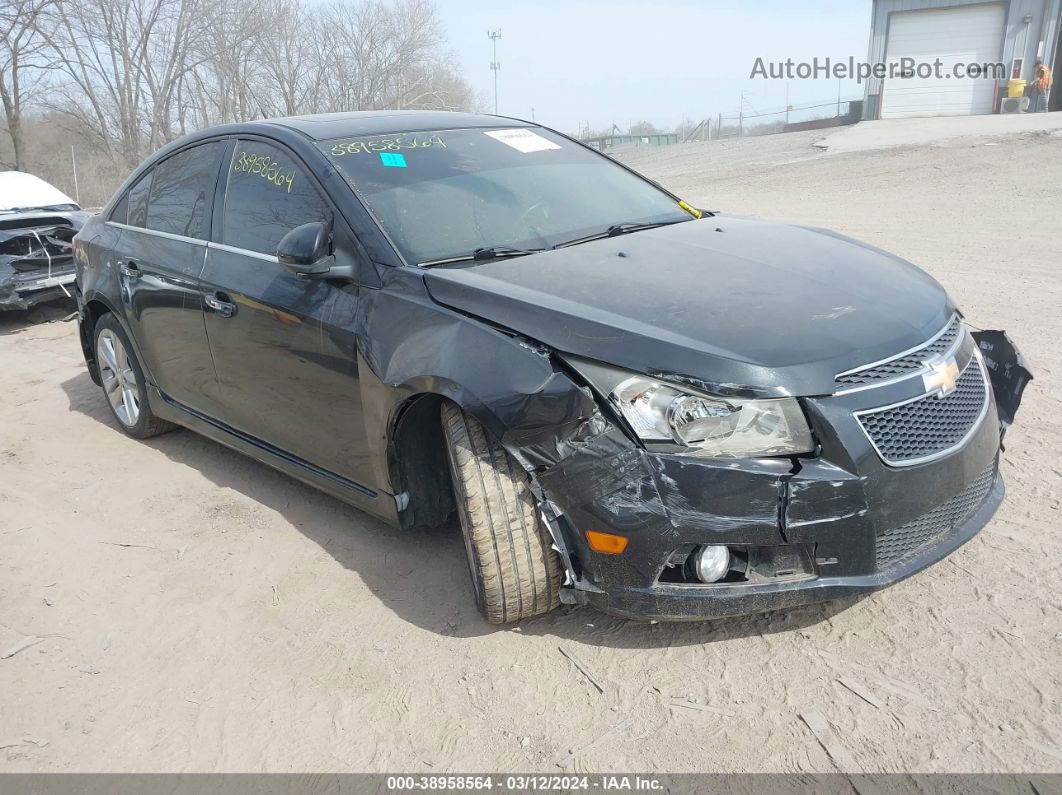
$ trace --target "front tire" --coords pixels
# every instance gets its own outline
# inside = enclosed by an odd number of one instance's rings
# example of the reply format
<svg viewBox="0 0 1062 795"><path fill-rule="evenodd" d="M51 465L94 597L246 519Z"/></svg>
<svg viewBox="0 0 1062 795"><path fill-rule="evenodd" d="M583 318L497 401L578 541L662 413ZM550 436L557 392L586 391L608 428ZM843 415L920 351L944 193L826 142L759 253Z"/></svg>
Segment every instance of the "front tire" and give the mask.
<svg viewBox="0 0 1062 795"><path fill-rule="evenodd" d="M93 343L98 371L103 392L113 416L122 430L129 436L140 439L146 439L174 429L175 425L154 415L148 402L144 376L127 336L114 316L108 313L100 317L94 328Z"/></svg>
<svg viewBox="0 0 1062 795"><path fill-rule="evenodd" d="M477 605L489 623L498 624L513 622L547 613L558 605L561 579L561 563L552 545L552 537L540 518L527 474L499 443L488 436L480 423L452 403L444 403L441 414L453 483Z"/></svg>

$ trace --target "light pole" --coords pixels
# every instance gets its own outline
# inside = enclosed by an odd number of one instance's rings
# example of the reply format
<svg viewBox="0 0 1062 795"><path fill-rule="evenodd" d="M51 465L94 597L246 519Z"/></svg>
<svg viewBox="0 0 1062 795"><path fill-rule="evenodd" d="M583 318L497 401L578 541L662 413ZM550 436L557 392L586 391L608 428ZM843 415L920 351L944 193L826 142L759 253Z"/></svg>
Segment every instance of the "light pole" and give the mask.
<svg viewBox="0 0 1062 795"><path fill-rule="evenodd" d="M502 37L500 29L492 29L488 31L488 38L492 41L493 59L490 66L494 76L494 114L498 115L498 71L500 68L500 64L497 59L497 40Z"/></svg>

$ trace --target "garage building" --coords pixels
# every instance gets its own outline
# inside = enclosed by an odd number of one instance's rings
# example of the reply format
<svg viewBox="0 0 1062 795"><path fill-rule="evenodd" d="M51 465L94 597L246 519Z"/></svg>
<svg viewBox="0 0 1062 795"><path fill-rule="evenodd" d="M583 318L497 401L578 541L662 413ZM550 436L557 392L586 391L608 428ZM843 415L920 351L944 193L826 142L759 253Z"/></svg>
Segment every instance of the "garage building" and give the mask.
<svg viewBox="0 0 1062 795"><path fill-rule="evenodd" d="M1060 63L1059 33L1062 0L878 0L874 0L868 62L872 63L900 64L906 57L922 64L940 59L943 66L940 75L908 75L869 80L866 85L865 119L984 114L999 112L1010 77L1031 80L1036 60L1043 60L1056 74L1056 85L1049 102L1051 111L1062 107L1062 89L1057 85ZM1006 71L997 79L956 78L951 74L956 64L1003 63Z"/></svg>

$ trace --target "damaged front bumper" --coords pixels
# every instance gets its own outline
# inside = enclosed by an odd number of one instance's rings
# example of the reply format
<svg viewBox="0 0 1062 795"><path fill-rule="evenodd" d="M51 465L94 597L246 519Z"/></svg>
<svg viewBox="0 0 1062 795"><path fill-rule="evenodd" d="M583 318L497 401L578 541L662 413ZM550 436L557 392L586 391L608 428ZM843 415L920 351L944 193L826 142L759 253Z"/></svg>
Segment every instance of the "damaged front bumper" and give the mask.
<svg viewBox="0 0 1062 795"><path fill-rule="evenodd" d="M562 518L579 554L580 572L574 599L613 614L640 619L675 620L724 617L798 606L866 593L889 586L940 560L974 536L990 519L1004 497L1002 476L998 473L991 427L970 458L989 464L965 486L947 496L954 471L910 490L893 504L869 496L867 478L832 480L834 473L803 470L795 476L779 475L773 482L766 471L703 469L704 490L664 489L666 496L635 506L627 489L571 510ZM696 583L674 563L704 544L725 545L744 560L741 577L714 584ZM691 506L688 498L712 493L713 485L749 497L749 506L761 505L763 514L747 513L719 516L717 504ZM631 540L623 555L600 555L583 543L574 528L600 528L627 535ZM649 458L648 465L666 476L667 463ZM956 462L956 471L967 469L968 462ZM698 477L686 465L687 478Z"/></svg>
<svg viewBox="0 0 1062 795"><path fill-rule="evenodd" d="M935 543L928 544L900 563L883 571L839 576L791 573L766 570L760 584L674 585L655 583L649 587L629 586L611 587L606 591L588 593L585 601L606 612L630 618L661 620L691 620L752 614L773 610L790 608L866 594L892 585L939 561L977 534L989 521L1004 498L1005 490L1001 475L995 472L986 499L965 520L954 526Z"/></svg>
<svg viewBox="0 0 1062 795"><path fill-rule="evenodd" d="M62 213L30 213L0 218L0 310L25 310L48 301L72 297L72 286L76 277L73 259L73 239L89 214L78 211Z"/></svg>
<svg viewBox="0 0 1062 795"><path fill-rule="evenodd" d="M76 276L73 265L58 267L51 270L47 268L26 272L9 270L0 266L0 309L15 310L26 310L42 303L60 299L73 297L73 286Z"/></svg>
<svg viewBox="0 0 1062 795"><path fill-rule="evenodd" d="M1031 378L1017 352L1000 331L973 335L981 350L976 358L969 342L969 360L990 382L980 416L960 445L909 466L887 461L859 418L867 406L882 402L882 394L862 392L804 399L805 410L821 447L814 457L774 459L726 460L652 451L633 441L614 419L601 414L587 421L554 462L540 467L521 445L569 574L567 601L587 603L613 614L640 619L683 620L748 614L848 597L884 588L938 561L971 538L989 521L1005 495L998 465L1003 430L1013 418L1025 383ZM742 565L719 583L705 584L692 577L683 561L703 545L726 545ZM586 541L587 530L622 535L629 541L621 555L595 552Z"/></svg>

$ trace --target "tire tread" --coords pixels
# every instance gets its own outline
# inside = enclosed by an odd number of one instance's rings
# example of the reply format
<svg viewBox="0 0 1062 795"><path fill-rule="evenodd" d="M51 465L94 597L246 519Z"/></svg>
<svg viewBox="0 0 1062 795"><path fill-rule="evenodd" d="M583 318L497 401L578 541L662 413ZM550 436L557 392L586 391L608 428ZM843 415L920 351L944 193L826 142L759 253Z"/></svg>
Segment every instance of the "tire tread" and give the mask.
<svg viewBox="0 0 1062 795"><path fill-rule="evenodd" d="M480 423L451 402L442 407L442 421L448 445L460 518L475 559L473 575L480 578L481 608L489 622L497 624L507 623L544 614L559 605L561 566L550 534L539 516L527 474L499 443L489 437Z"/></svg>

